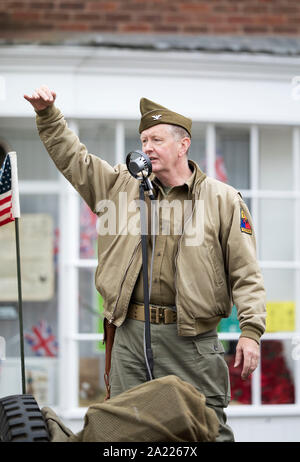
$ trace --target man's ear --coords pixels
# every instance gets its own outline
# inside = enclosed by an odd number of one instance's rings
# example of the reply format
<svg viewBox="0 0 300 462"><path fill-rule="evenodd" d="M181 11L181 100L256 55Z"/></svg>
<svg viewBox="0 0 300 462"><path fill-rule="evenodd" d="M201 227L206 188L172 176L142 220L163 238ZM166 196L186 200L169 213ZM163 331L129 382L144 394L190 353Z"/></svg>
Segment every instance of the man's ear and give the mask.
<svg viewBox="0 0 300 462"><path fill-rule="evenodd" d="M189 148L191 143L191 139L189 137L185 137L180 140L181 145L179 155L181 157L186 154Z"/></svg>

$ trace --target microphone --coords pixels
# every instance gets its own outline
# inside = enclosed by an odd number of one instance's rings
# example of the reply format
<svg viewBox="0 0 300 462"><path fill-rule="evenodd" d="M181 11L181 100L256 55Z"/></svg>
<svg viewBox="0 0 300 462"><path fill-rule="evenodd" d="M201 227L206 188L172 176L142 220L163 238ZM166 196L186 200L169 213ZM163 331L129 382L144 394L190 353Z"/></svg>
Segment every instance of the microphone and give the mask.
<svg viewBox="0 0 300 462"><path fill-rule="evenodd" d="M150 160L148 156L143 152L139 150L136 150L129 153L126 158L126 163L128 170L133 177L137 179L142 181L145 190L149 192L150 199L154 199L153 190L153 186L149 178L152 172L152 165Z"/></svg>
<svg viewBox="0 0 300 462"><path fill-rule="evenodd" d="M130 152L127 156L126 161L127 167L132 176L136 178L145 177L149 177L152 172L152 165L150 160L148 156L143 152L139 150L137 150Z"/></svg>

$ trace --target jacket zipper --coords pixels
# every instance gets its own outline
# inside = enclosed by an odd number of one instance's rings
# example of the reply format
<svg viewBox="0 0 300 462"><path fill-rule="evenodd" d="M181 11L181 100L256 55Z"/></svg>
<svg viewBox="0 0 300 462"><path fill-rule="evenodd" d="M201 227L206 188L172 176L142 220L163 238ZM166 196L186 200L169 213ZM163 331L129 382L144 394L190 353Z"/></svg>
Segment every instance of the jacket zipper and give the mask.
<svg viewBox="0 0 300 462"><path fill-rule="evenodd" d="M131 265L136 253L139 246L141 242L141 240L140 238L133 252L128 265L125 271L121 282L120 289L116 303L114 308L111 314L110 320L108 322L111 324L113 322L114 318L114 314L117 308L117 307L120 297L123 285L128 272L129 268Z"/></svg>
<svg viewBox="0 0 300 462"><path fill-rule="evenodd" d="M178 243L177 250L175 257L175 276L174 280L175 290L175 304L177 308L177 306L178 292L176 283L177 279L177 264L178 256L182 239L185 231L186 226L193 216L195 208L196 208L196 199L195 201L190 215L184 223L182 234L180 238Z"/></svg>

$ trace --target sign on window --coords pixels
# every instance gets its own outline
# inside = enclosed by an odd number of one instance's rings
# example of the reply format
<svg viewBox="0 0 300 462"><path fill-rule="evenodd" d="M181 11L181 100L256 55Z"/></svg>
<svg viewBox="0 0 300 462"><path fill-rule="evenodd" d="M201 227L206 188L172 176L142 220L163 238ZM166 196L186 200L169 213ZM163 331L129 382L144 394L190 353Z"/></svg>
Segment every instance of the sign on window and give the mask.
<svg viewBox="0 0 300 462"><path fill-rule="evenodd" d="M54 250L53 235L53 224L52 217L47 214L23 214L19 220L20 240L21 271L22 289L22 299L25 301L45 301L51 299L54 294L54 267L53 254ZM1 227L0 236L0 301L18 301L17 273L15 233L14 222Z"/></svg>

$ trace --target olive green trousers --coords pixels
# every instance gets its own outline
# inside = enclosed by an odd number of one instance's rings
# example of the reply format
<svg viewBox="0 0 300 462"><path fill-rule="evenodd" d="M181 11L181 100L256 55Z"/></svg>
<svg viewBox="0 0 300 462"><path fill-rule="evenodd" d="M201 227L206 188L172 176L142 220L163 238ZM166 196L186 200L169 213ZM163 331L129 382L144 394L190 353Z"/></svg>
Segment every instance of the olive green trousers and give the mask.
<svg viewBox="0 0 300 462"><path fill-rule="evenodd" d="M218 338L216 330L192 337L186 337L178 336L176 324L151 324L151 342L154 365L153 372L154 378L160 378L169 375L174 375L191 384L206 396L206 404L216 412L220 425L217 441L230 442L234 441L234 436L232 430L226 423L226 415L223 409L228 406L230 399L230 385L228 368L224 358L224 348ZM146 381L146 370L144 352L144 322L127 318L125 322L116 330L112 354L110 378L111 392L111 398Z"/></svg>

